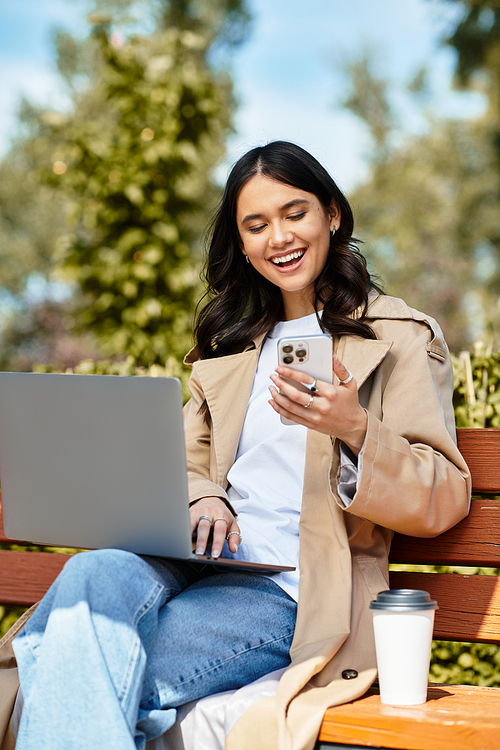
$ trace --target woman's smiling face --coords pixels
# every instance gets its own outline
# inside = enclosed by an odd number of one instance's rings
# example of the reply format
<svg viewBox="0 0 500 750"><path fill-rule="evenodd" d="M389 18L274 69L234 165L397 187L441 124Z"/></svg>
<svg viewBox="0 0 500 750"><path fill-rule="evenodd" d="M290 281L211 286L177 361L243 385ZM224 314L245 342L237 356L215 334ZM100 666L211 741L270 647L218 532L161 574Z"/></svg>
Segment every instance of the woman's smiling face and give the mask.
<svg viewBox="0 0 500 750"><path fill-rule="evenodd" d="M243 251L256 271L278 287L282 291L286 319L301 317L314 311L313 300L314 282L324 268L329 252L331 231L338 228L340 221L340 212L334 203L326 210L315 195L261 175L255 175L244 185L239 194L237 204L237 224Z"/></svg>

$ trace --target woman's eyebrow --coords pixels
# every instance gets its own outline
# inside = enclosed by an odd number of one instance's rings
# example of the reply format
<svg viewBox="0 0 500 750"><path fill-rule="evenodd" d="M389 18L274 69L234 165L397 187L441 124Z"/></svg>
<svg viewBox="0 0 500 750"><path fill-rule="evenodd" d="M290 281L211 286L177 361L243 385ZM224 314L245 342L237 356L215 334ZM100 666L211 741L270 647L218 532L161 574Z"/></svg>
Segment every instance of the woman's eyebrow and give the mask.
<svg viewBox="0 0 500 750"><path fill-rule="evenodd" d="M296 205L303 204L311 205L307 199L298 198L290 201L280 207L279 211L284 211ZM263 214L257 213L255 214L250 214L246 216L242 219L241 224L242 225L250 221L263 218Z"/></svg>
<svg viewBox="0 0 500 750"><path fill-rule="evenodd" d="M242 219L241 224L242 225L246 223L255 219L259 219L263 217L263 214L259 214L255 213L257 214L250 214L246 216Z"/></svg>
<svg viewBox="0 0 500 750"><path fill-rule="evenodd" d="M288 209L296 205L303 204L305 204L310 205L310 201L304 198L296 198L298 199L294 199L287 203L283 205L280 209L280 211L283 211Z"/></svg>

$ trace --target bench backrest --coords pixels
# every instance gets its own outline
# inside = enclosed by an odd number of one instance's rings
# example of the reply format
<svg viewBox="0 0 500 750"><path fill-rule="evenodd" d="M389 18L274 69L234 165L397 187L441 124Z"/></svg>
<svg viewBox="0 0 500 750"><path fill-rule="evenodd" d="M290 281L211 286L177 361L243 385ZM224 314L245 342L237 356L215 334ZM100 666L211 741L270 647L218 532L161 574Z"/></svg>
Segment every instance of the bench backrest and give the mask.
<svg viewBox="0 0 500 750"><path fill-rule="evenodd" d="M452 529L436 538L426 539L395 535L391 549L390 562L411 565L432 565L500 568L500 429L457 429L458 446L471 471L474 494L470 514ZM394 572L390 574L391 588L410 588L428 590L440 605L435 618L434 639L441 640L484 642L500 642L500 577L493 575L460 575L456 573ZM499 495L487 497L491 493Z"/></svg>
<svg viewBox="0 0 500 750"><path fill-rule="evenodd" d="M500 568L500 429L462 429L457 431L459 447L471 471L474 493L497 493L499 497L473 499L470 515L451 530L436 538L426 539L395 535L389 561L409 565L449 565ZM500 641L500 577L487 575L466 575L405 571L393 571L390 576L392 588L414 588L429 591L440 605L436 615L434 635L436 639L481 642ZM39 552L19 552L2 550L0 554L0 603L27 606L41 598L65 563L68 555ZM0 504L0 542L10 542L4 536Z"/></svg>

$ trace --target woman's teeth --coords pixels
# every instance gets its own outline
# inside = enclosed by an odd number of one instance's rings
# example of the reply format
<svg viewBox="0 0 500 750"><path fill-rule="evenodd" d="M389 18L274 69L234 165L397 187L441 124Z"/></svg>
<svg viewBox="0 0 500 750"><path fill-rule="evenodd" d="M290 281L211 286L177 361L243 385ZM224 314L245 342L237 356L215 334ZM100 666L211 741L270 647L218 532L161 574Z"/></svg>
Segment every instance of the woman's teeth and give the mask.
<svg viewBox="0 0 500 750"><path fill-rule="evenodd" d="M302 257L306 250L298 250L300 251L293 252L285 256L277 257L271 259L271 262L276 265L281 265Z"/></svg>

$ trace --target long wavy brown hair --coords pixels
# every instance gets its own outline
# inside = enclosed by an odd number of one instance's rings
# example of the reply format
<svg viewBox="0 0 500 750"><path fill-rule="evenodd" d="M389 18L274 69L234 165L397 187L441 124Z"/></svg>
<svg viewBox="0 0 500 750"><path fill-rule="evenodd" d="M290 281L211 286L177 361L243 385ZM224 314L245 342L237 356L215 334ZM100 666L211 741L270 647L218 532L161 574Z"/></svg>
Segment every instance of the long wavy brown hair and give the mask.
<svg viewBox="0 0 500 750"><path fill-rule="evenodd" d="M198 307L194 333L201 358L213 358L242 351L258 335L268 331L285 316L281 290L266 279L244 260L236 220L237 202L240 191L247 181L256 175L262 175L315 195L326 210L333 201L340 210L341 220L339 228L331 238L327 262L315 283L315 310L324 309L319 322L322 329L333 336L352 334L365 338L377 338L365 319L370 289L380 290L368 273L364 256L358 250L357 241L353 236L353 215L348 201L329 174L314 157L297 145L282 141L277 141L252 149L237 161L230 173L220 205L209 227L209 247L204 274L207 290Z"/></svg>

